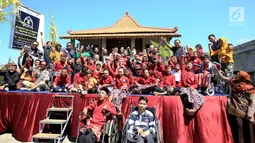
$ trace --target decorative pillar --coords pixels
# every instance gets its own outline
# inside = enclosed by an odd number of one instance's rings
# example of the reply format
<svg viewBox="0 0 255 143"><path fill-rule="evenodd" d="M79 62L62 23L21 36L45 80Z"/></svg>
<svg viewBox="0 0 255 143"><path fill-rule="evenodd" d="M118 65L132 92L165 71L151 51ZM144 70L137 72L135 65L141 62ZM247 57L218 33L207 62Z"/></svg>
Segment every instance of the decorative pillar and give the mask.
<svg viewBox="0 0 255 143"><path fill-rule="evenodd" d="M108 48L106 46L106 39L104 39L106 38L102 39L102 45L101 50L104 46L104 48Z"/></svg>
<svg viewBox="0 0 255 143"><path fill-rule="evenodd" d="M131 40L131 48L135 47L135 39L133 37Z"/></svg>
<svg viewBox="0 0 255 143"><path fill-rule="evenodd" d="M72 45L73 50L75 47L75 39L71 39L71 41L70 41Z"/></svg>

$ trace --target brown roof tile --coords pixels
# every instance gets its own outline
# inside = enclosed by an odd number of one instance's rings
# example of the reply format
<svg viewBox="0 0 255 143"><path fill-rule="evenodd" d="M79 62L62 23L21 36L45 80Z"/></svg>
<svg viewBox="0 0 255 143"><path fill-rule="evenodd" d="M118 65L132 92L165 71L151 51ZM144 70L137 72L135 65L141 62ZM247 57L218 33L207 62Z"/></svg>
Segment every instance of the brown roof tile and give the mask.
<svg viewBox="0 0 255 143"><path fill-rule="evenodd" d="M113 25L109 27L104 28L100 28L85 30L74 31L68 30L68 33L71 35L85 35L102 34L106 34L123 33L138 33L140 32L145 33L145 32L152 33L175 33L178 29L178 27L177 26L171 29L169 28L159 28L140 26L126 11L126 14L118 21Z"/></svg>

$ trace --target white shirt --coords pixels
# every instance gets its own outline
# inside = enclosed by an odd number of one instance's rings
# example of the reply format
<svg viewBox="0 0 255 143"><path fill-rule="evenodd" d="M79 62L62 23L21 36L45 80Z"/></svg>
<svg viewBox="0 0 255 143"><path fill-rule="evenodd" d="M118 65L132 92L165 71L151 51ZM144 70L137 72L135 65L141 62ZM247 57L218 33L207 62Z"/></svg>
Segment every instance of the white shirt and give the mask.
<svg viewBox="0 0 255 143"><path fill-rule="evenodd" d="M172 72L174 75L176 79L176 82L180 82L181 78L181 71L180 69L177 73L174 69Z"/></svg>

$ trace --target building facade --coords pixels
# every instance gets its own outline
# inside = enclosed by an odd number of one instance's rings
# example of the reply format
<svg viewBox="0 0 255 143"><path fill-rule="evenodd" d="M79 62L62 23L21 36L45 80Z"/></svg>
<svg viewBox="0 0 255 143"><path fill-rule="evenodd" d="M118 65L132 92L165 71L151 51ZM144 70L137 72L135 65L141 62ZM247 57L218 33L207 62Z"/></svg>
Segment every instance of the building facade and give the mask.
<svg viewBox="0 0 255 143"><path fill-rule="evenodd" d="M241 70L248 72L251 76L253 83L255 83L255 40L248 42L234 47L234 56L235 66L234 66L236 71Z"/></svg>
<svg viewBox="0 0 255 143"><path fill-rule="evenodd" d="M64 36L61 36L60 39L70 39L73 45L75 45L74 41L77 40L79 41L81 45L94 45L94 47L97 47L102 48L102 47L106 48L111 51L112 48L117 47L134 47L138 50L136 51L141 51L143 47L144 48L147 48L151 45L150 40L152 40L159 43L160 37L164 37L168 39L169 41L174 37L180 37L181 35L177 33L178 28L177 26L173 28L160 28L140 26L126 11L126 13L123 17L110 27L93 29L85 30L74 31L68 30L68 35Z"/></svg>

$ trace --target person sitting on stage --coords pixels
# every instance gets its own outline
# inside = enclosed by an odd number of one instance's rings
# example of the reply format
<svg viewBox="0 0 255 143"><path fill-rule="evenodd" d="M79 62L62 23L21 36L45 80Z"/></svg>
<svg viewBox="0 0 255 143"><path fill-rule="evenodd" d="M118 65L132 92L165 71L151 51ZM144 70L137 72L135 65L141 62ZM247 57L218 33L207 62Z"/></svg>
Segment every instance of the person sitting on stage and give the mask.
<svg viewBox="0 0 255 143"><path fill-rule="evenodd" d="M108 89L109 88L104 87L100 89L100 93L98 99L99 100L96 100L91 104L85 107L83 111L84 114L86 115L90 110L94 110L92 115L92 119L86 128L81 128L80 130L81 134L78 139L78 142L81 143L95 143L98 141L100 141L100 138L102 131L104 123L104 116L106 116L106 114L110 112L113 115L111 116L116 116L117 113L116 108L114 104L108 100L108 97L110 93Z"/></svg>
<svg viewBox="0 0 255 143"><path fill-rule="evenodd" d="M87 67L83 67L83 68L80 72L76 73L73 80L73 85L72 85L73 87L69 90L72 92L77 92L81 93L82 91L86 90L85 84L85 80L88 78L86 76L88 68Z"/></svg>
<svg viewBox="0 0 255 143"><path fill-rule="evenodd" d="M194 73L197 74L199 73L199 70L202 63L201 59L199 57L198 52L194 52L192 59L193 63L192 64L194 65L193 70Z"/></svg>
<svg viewBox="0 0 255 143"><path fill-rule="evenodd" d="M53 63L58 62L60 61L61 57L62 53L63 54L61 50L62 47L61 44L56 44L54 49L53 47L52 49L49 56L50 56L50 58Z"/></svg>
<svg viewBox="0 0 255 143"><path fill-rule="evenodd" d="M164 75L160 83L160 88L164 89L167 93L167 95L174 95L177 91L178 93L179 88L176 87L176 81L175 77L172 73L171 68L170 66L166 66L166 70Z"/></svg>
<svg viewBox="0 0 255 143"><path fill-rule="evenodd" d="M124 76L124 70L123 68L119 68L118 70L118 74L114 73L115 77L115 81L116 81L114 88L114 90L112 92L112 99L111 101L117 106L118 112L119 113L121 112L121 108L123 99L126 97L128 88L129 88L129 80L128 78Z"/></svg>
<svg viewBox="0 0 255 143"><path fill-rule="evenodd" d="M179 88L180 87L181 75L180 65L178 64L176 64L174 70L172 72L174 75L176 80L176 84Z"/></svg>
<svg viewBox="0 0 255 143"><path fill-rule="evenodd" d="M138 86L138 90L137 90L134 92L138 91L138 93L144 94L166 94L166 92L164 90L160 89L160 88L156 82L156 79L152 76L150 74L148 70L146 69L143 70L143 75L142 77L138 77L136 80L135 84ZM137 94L137 93L133 93L136 94Z"/></svg>
<svg viewBox="0 0 255 143"><path fill-rule="evenodd" d="M38 91L42 91L47 90L48 86L47 85L48 80L49 82L50 76L49 71L47 69L47 63L44 61L42 61L39 68L35 70L35 71L32 76L35 77L35 82L28 81L24 81L22 82L25 87L28 88L29 91L37 90Z"/></svg>
<svg viewBox="0 0 255 143"><path fill-rule="evenodd" d="M204 55L203 57L203 61L199 71L199 74L197 75L198 77L198 92L202 92L202 89L204 89L208 87L210 79L209 78L211 77L212 69L212 63L210 61L210 57L208 55Z"/></svg>
<svg viewBox="0 0 255 143"><path fill-rule="evenodd" d="M185 115L192 116L198 111L204 102L204 98L203 95L199 94L197 90L196 89L198 86L197 78L195 74L193 72L193 66L191 61L187 62L185 67L185 65L184 62L186 53L184 52L182 57L181 60L181 82L180 87L181 85L181 91L180 96L181 94L181 99L184 105Z"/></svg>
<svg viewBox="0 0 255 143"><path fill-rule="evenodd" d="M132 71L131 73L129 69L125 69L124 74L124 76L128 78L129 80L129 86L133 86L135 82L135 80L132 74Z"/></svg>
<svg viewBox="0 0 255 143"><path fill-rule="evenodd" d="M130 116L130 118L128 122L127 140L132 143L155 143L154 138L155 140L156 135L156 131L155 116L150 111L146 110L147 104L148 104L148 100L146 97L142 96L141 96L138 101L138 110L133 111Z"/></svg>
<svg viewBox="0 0 255 143"><path fill-rule="evenodd" d="M99 80L99 84L104 87L107 87L113 84L113 79L109 74L109 70L105 69L103 72L103 75L101 76Z"/></svg>
<svg viewBox="0 0 255 143"><path fill-rule="evenodd" d="M62 69L60 75L56 76L56 77L53 83L53 91L58 92L67 92L67 90L71 83L71 77L68 73L68 67L67 69L66 67Z"/></svg>
<svg viewBox="0 0 255 143"><path fill-rule="evenodd" d="M60 61L56 61L54 64L54 70L53 68L54 76L55 76L59 75L61 71L64 67L66 67L68 71L69 74L70 72L71 74L72 70L68 64L67 63L67 55L63 53L62 52Z"/></svg>
<svg viewBox="0 0 255 143"><path fill-rule="evenodd" d="M85 81L85 86L88 93L96 93L97 92L97 88L96 87L98 83L98 82L93 76L92 70L89 69L87 72L87 79Z"/></svg>
<svg viewBox="0 0 255 143"><path fill-rule="evenodd" d="M1 74L4 78L4 84L0 86L0 90L4 90L7 91L12 90L16 90L16 85L19 81L20 77L20 74L16 71L17 67L17 65L13 62L12 62L8 64L8 69L4 71L1 70L7 65L2 66L0 69L0 76Z"/></svg>

